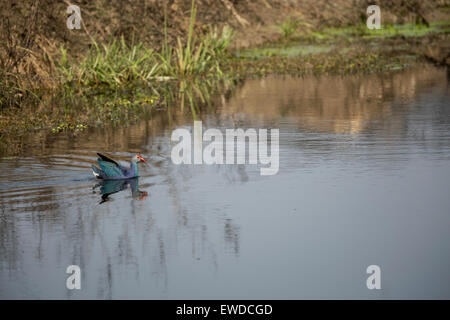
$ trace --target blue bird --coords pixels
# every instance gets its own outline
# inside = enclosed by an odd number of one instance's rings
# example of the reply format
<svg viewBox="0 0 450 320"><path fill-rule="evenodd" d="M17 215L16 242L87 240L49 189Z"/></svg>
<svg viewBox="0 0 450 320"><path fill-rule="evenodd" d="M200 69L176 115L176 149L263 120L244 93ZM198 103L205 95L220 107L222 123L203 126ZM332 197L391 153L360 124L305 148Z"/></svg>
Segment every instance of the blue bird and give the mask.
<svg viewBox="0 0 450 320"><path fill-rule="evenodd" d="M97 153L99 157L97 160L100 168L99 168L92 164L93 173L96 178L106 180L118 180L134 178L139 176L138 171L138 162L147 162L144 158L137 154L131 158L129 168L122 166L115 161L99 153Z"/></svg>

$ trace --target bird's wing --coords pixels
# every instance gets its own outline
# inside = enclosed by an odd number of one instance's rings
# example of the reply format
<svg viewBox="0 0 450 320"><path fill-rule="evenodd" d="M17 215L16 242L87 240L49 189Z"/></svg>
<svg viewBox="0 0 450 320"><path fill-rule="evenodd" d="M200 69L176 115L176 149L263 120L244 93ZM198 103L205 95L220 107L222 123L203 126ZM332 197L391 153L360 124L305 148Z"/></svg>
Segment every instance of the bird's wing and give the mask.
<svg viewBox="0 0 450 320"><path fill-rule="evenodd" d="M99 153L96 154L102 159L100 160L102 160L106 162L109 162L116 165L117 167L121 167L120 166L117 162L106 156Z"/></svg>
<svg viewBox="0 0 450 320"><path fill-rule="evenodd" d="M124 174L120 167L116 162L112 163L108 161L105 161L100 158L97 159L97 160L100 167L104 173L107 177L124 177Z"/></svg>

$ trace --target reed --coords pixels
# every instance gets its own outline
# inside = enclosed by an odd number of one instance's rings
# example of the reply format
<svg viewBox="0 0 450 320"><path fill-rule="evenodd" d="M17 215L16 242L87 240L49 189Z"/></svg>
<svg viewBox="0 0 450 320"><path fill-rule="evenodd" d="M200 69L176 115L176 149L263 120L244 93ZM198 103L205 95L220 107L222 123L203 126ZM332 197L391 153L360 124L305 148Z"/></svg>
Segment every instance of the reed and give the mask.
<svg viewBox="0 0 450 320"><path fill-rule="evenodd" d="M194 33L194 29L196 20L196 9L194 1L192 1L189 28L185 44L179 36L177 39L175 48L168 44L165 21L165 38L160 56L163 74L160 75L182 79L194 76L222 76L223 74L220 64L225 58L227 53L227 49L231 42L233 37L233 32L231 28L226 25L220 33L217 27L209 27L207 34L201 37L197 37Z"/></svg>
<svg viewBox="0 0 450 320"><path fill-rule="evenodd" d="M65 49L61 47L61 58L59 64L60 73L63 81L68 82L74 81L79 84L86 86L96 86L100 85L113 86L119 86L128 85L135 82L147 82L152 80L157 74L159 66L155 53L152 49L147 48L141 43L134 45L127 45L122 36L119 41L114 40L106 44L100 44L94 43L93 47L81 62L69 61Z"/></svg>
<svg viewBox="0 0 450 320"><path fill-rule="evenodd" d="M224 27L220 33L217 27L209 27L209 31L205 35L197 37L194 32L196 17L196 9L194 1L192 1L190 20L187 38L185 42L178 36L175 47L169 44L167 34L167 21L164 22L164 41L159 52L146 47L143 43L127 45L123 37L119 41L114 40L106 44L93 43L93 47L81 61L72 61L68 59L66 50L61 46L61 56L58 66L62 81L66 83L74 83L84 86L103 86L113 87L129 85L138 82L149 84L149 82L173 79L184 79L188 77L199 77L224 76L220 66L226 56L228 47L232 41L233 31L228 27Z"/></svg>

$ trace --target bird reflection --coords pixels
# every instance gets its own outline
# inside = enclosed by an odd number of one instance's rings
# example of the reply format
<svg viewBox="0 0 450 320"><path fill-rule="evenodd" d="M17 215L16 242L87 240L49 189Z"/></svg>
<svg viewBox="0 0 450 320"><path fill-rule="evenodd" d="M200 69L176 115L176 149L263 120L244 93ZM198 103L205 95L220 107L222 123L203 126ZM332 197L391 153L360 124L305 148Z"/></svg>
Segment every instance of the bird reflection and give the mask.
<svg viewBox="0 0 450 320"><path fill-rule="evenodd" d="M101 199L100 204L101 204L111 199L108 197L113 194L127 189L128 185L130 186L133 199L142 200L149 195L146 191L139 191L139 178L131 178L133 179L115 180L103 180L96 184L93 188L94 190L100 187Z"/></svg>

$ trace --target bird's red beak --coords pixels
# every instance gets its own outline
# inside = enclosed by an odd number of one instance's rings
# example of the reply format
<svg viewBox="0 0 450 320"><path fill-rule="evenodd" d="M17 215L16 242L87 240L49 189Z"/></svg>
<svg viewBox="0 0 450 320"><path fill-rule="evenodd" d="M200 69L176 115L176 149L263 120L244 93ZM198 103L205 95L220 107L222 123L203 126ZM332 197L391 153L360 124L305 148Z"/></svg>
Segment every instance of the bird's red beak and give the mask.
<svg viewBox="0 0 450 320"><path fill-rule="evenodd" d="M139 155L135 155L139 158L137 159L140 159L140 161L145 162L147 161L142 157Z"/></svg>

